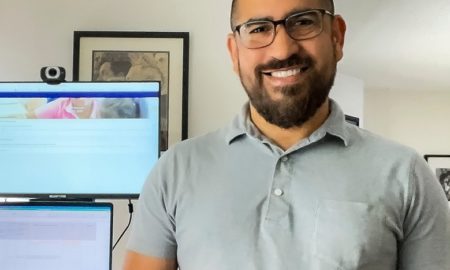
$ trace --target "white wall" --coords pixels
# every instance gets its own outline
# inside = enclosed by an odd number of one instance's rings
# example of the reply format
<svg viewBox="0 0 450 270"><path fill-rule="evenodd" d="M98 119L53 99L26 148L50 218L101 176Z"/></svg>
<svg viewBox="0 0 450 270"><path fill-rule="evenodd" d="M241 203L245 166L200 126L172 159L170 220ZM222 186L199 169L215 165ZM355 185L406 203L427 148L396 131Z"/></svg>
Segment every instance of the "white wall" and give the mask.
<svg viewBox="0 0 450 270"><path fill-rule="evenodd" d="M366 122L365 127L370 130L377 133L412 147L422 154L450 154L450 108L449 104L450 98L450 92L434 91L430 90L422 91L401 91L381 89L367 89L365 93L365 116Z"/></svg>
<svg viewBox="0 0 450 270"><path fill-rule="evenodd" d="M345 114L357 117L360 119L360 127L364 127L364 83L362 80L352 76L347 75L337 72L334 85L330 93L330 97L339 103L343 110Z"/></svg>

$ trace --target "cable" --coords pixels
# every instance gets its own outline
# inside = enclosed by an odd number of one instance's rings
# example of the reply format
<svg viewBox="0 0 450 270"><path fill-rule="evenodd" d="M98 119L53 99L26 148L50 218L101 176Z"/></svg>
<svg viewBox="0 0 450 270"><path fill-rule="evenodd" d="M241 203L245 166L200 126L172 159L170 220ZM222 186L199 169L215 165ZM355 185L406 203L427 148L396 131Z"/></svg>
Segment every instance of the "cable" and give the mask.
<svg viewBox="0 0 450 270"><path fill-rule="evenodd" d="M124 235L128 229L131 223L132 219L133 207L133 205L130 198L129 200L128 208L129 212L129 221L127 225L122 233L118 238L114 245L113 244L112 250L114 250L114 249Z"/></svg>

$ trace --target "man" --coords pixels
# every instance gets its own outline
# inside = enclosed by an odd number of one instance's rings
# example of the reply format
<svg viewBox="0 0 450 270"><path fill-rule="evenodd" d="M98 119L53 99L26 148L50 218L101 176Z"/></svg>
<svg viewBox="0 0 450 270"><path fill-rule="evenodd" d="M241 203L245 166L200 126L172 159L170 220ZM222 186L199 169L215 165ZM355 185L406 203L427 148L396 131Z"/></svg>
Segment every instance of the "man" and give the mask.
<svg viewBox="0 0 450 270"><path fill-rule="evenodd" d="M251 101L230 126L213 133L178 144L163 155L151 174L141 194L138 213L130 239L125 270L163 270L176 269L177 265L183 270L222 269L295 269L316 270L341 269L364 270L442 270L450 267L450 249L449 212L444 194L424 161L415 152L346 123L341 108L327 96L334 80L337 62L342 58L345 30L344 20L334 13L333 2L328 0L234 0L231 19L233 33L228 36L228 47L234 66Z"/></svg>

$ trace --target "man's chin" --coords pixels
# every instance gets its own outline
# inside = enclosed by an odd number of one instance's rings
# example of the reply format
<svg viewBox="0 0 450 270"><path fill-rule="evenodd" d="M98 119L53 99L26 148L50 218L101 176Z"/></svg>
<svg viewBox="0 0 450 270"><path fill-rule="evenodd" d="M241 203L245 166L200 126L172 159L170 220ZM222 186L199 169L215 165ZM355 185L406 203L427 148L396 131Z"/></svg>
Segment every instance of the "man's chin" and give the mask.
<svg viewBox="0 0 450 270"><path fill-rule="evenodd" d="M298 84L295 84L287 85L280 87L265 88L266 92L266 93L270 98L272 101L276 102L280 102L288 100L297 99L302 99L306 98L310 91L308 90L309 88L303 84L296 83Z"/></svg>

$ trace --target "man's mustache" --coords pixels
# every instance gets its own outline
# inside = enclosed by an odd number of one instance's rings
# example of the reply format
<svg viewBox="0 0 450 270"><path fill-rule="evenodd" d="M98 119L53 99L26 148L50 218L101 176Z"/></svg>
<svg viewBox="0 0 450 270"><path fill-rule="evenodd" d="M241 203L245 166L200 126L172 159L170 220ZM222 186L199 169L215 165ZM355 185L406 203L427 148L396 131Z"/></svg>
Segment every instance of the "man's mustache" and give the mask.
<svg viewBox="0 0 450 270"><path fill-rule="evenodd" d="M282 60L274 59L264 64L261 64L256 67L255 70L256 73L260 75L263 70L268 70L286 68L293 66L301 66L305 65L310 66L313 62L312 58L308 56L302 57L296 54L292 54L289 58Z"/></svg>

